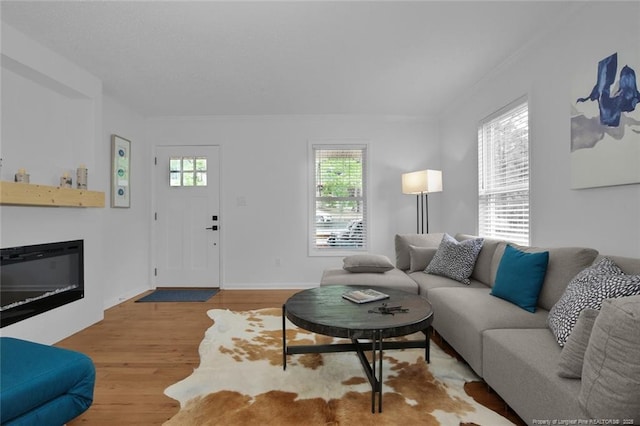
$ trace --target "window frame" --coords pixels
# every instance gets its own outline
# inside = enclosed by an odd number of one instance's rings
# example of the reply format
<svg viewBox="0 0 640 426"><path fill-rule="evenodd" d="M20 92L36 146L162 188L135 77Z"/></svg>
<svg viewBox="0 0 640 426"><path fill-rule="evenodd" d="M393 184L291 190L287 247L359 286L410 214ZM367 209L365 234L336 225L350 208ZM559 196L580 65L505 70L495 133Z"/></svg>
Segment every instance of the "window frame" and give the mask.
<svg viewBox="0 0 640 426"><path fill-rule="evenodd" d="M317 139L308 141L308 183L307 187L308 197L308 231L307 235L308 255L314 257L348 256L348 255L368 252L370 244L370 229L371 217L369 205L369 186L370 152L369 141L360 139ZM362 195L356 198L362 198L363 210L362 214L364 227L363 235L364 241L362 246L349 248L343 247L324 247L320 248L316 246L316 202L318 198L316 194L316 159L315 152L317 148L324 150L362 150Z"/></svg>
<svg viewBox="0 0 640 426"><path fill-rule="evenodd" d="M503 239L522 245L530 245L532 224L531 217L531 173L532 169L531 152L531 141L529 101L527 96L522 96L514 101L479 121L477 128L477 147L478 151L477 156L478 173L477 200L477 235L485 237ZM486 227L482 227L482 216L481 211L483 204L483 197L504 193L510 185L506 184L500 190L488 191L483 191L483 186L485 175L484 164L486 164L484 152L487 145L484 139L486 132L486 126L495 121L511 113L515 113L523 107L526 107L527 121L527 148L526 152L527 158L526 186L516 190L512 189L508 192L526 191L526 209L521 210L526 213L526 233L525 238L513 238L514 233L510 236L508 232L502 233L496 233L486 232Z"/></svg>

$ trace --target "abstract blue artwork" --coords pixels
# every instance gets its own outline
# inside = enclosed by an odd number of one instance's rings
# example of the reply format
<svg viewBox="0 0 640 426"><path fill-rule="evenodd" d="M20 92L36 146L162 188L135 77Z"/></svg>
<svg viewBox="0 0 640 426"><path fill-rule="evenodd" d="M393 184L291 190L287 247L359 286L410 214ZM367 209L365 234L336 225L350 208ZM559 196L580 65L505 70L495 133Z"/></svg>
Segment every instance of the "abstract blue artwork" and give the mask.
<svg viewBox="0 0 640 426"><path fill-rule="evenodd" d="M626 65L622 69L620 73L619 88L613 96L611 94L611 86L614 84L617 67L617 53L614 54L600 61L598 66L597 82L588 98L579 98L576 102L597 101L599 105L600 117L600 123L607 126L618 127L620 123L620 118L621 112L629 112L634 111L636 106L640 100L640 93L637 89L636 79L636 75L633 69Z"/></svg>
<svg viewBox="0 0 640 426"><path fill-rule="evenodd" d="M640 183L640 94L635 69L628 65L623 65L618 76L618 51L597 62L596 82L587 83L587 78L575 78L572 94L571 140L572 189L636 183Z"/></svg>

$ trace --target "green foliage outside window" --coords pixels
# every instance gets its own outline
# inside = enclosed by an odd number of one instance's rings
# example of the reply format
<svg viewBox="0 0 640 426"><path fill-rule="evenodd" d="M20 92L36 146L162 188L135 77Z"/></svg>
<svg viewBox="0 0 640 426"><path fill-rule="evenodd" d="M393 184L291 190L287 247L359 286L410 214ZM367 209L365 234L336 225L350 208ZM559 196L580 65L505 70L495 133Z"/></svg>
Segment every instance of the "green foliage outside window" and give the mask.
<svg viewBox="0 0 640 426"><path fill-rule="evenodd" d="M362 195L362 162L360 158L337 156L335 157L326 157L318 159L317 167L318 185L318 196L323 197L358 197Z"/></svg>

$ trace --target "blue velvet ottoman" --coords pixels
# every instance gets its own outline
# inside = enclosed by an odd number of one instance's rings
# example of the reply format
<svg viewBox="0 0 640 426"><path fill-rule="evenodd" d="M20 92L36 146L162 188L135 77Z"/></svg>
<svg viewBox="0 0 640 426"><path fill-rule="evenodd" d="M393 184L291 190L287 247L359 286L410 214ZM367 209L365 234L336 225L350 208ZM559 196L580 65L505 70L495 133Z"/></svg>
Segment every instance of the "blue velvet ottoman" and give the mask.
<svg viewBox="0 0 640 426"><path fill-rule="evenodd" d="M95 380L95 368L91 358L78 352L7 337L0 337L0 425L63 425L88 409L92 402Z"/></svg>

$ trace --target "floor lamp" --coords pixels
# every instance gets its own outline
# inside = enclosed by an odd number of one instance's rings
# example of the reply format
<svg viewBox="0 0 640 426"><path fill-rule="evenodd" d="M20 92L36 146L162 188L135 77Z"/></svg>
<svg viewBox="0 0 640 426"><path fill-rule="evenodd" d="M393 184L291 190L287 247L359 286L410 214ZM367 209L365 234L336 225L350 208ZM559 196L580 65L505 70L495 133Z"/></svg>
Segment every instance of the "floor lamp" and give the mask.
<svg viewBox="0 0 640 426"><path fill-rule="evenodd" d="M442 192L442 172L438 170L423 170L414 172L402 174L402 190L403 194L407 194L416 195L416 233L429 233L428 212L428 193ZM426 229L425 226L425 214L426 216Z"/></svg>

